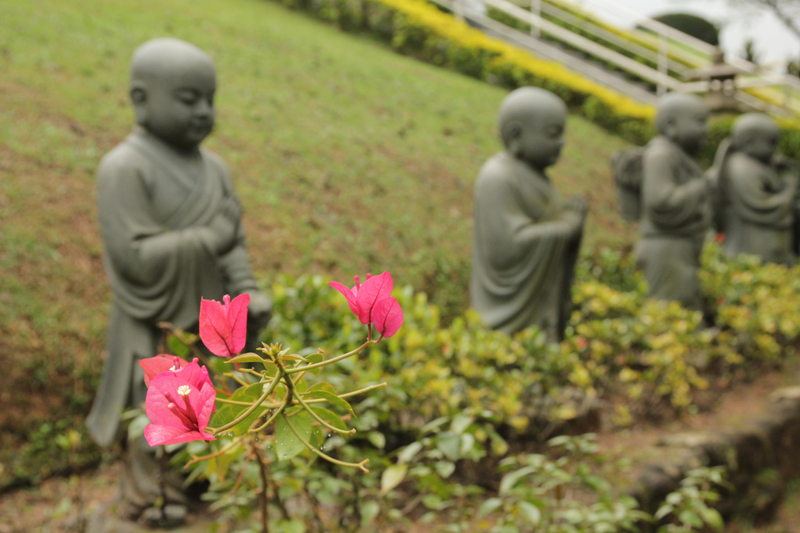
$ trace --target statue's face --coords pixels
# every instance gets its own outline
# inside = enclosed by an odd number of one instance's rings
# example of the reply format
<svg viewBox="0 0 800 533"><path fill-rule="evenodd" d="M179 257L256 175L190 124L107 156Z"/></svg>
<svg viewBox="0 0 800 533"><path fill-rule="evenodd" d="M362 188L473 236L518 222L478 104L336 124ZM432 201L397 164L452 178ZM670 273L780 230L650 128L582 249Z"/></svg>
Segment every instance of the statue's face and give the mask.
<svg viewBox="0 0 800 533"><path fill-rule="evenodd" d="M777 128L762 128L751 132L741 143L740 150L752 157L765 163L771 160L778 146L780 133Z"/></svg>
<svg viewBox="0 0 800 533"><path fill-rule="evenodd" d="M517 146L515 150L515 155L537 169L544 169L555 164L558 160L564 144L565 116L561 109L548 109L537 113L536 120L528 122L522 125L519 135L516 140Z"/></svg>
<svg viewBox="0 0 800 533"><path fill-rule="evenodd" d="M698 152L705 142L707 135L707 129L708 113L704 105L699 104L697 105L688 105L683 109L675 113L674 117L671 119L667 128L667 137L680 146L687 153L694 154Z"/></svg>
<svg viewBox="0 0 800 533"><path fill-rule="evenodd" d="M147 130L169 144L184 149L196 148L213 129L215 117L214 100L216 85L216 76L213 66L201 61L189 61L171 75L147 83L145 101L139 105L144 106L144 120L142 124Z"/></svg>

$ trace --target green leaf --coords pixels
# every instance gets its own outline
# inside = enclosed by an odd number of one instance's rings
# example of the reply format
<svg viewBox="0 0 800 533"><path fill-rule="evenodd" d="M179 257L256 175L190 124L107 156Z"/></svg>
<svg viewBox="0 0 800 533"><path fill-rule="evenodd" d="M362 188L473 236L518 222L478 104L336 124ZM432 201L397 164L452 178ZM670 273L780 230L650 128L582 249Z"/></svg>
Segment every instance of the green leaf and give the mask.
<svg viewBox="0 0 800 533"><path fill-rule="evenodd" d="M429 494L424 496L422 501L425 506L429 509L434 510L441 510L443 507L443 503L442 499L438 496L434 494Z"/></svg>
<svg viewBox="0 0 800 533"><path fill-rule="evenodd" d="M423 426L420 430L420 434L424 434L438 428L448 422L449 418L447 417L440 417L428 423Z"/></svg>
<svg viewBox="0 0 800 533"><path fill-rule="evenodd" d="M463 433L474 421L474 417L462 414L459 414L453 418L450 429L458 433Z"/></svg>
<svg viewBox="0 0 800 533"><path fill-rule="evenodd" d="M501 494L507 493L517 482L521 478L538 470L532 466L528 466L506 474L501 481L499 492Z"/></svg>
<svg viewBox="0 0 800 533"><path fill-rule="evenodd" d="M455 470L455 463L448 461L437 461L434 466L435 469L440 476L445 479L449 478Z"/></svg>
<svg viewBox="0 0 800 533"><path fill-rule="evenodd" d="M352 414L355 418L355 414L349 403L335 394L324 390L308 390L305 396L325 400L333 405L345 410Z"/></svg>
<svg viewBox="0 0 800 533"><path fill-rule="evenodd" d="M376 431L372 431L367 434L367 438L376 448L381 449L385 448L386 443L386 439L383 433Z"/></svg>
<svg viewBox="0 0 800 533"><path fill-rule="evenodd" d="M361 507L361 523L362 527L366 526L373 522L378 515L380 508L378 502L374 501L369 501L362 504Z"/></svg>
<svg viewBox="0 0 800 533"><path fill-rule="evenodd" d="M316 404L309 405L315 413L332 426L344 431L348 431L348 428L340 416L325 408L320 407ZM323 432L328 432L327 428L322 428Z"/></svg>
<svg viewBox="0 0 800 533"><path fill-rule="evenodd" d="M660 520L673 512L674 507L669 504L665 504L660 507L657 511L654 516L656 520Z"/></svg>
<svg viewBox="0 0 800 533"><path fill-rule="evenodd" d="M699 515L689 510L685 510L680 512L678 517L680 521L685 525L689 525L695 528L702 528L704 524L702 520Z"/></svg>
<svg viewBox="0 0 800 533"><path fill-rule="evenodd" d="M210 422L210 426L215 427L221 427L228 424L249 408L247 405L233 405L220 402ZM236 401L252 403L256 401L264 392L264 387L268 387L269 383L256 383L236 390L230 399ZM241 435L247 432L250 426L256 419L264 414L269 409L263 405L256 409L242 421L235 426L229 431L234 435Z"/></svg>
<svg viewBox="0 0 800 533"><path fill-rule="evenodd" d="M541 520L541 512L538 507L528 502L524 501L520 501L517 506L520 514L534 526L538 525Z"/></svg>
<svg viewBox="0 0 800 533"><path fill-rule="evenodd" d="M279 460L287 460L296 456L307 448L289 426L284 415L280 415L276 420L275 425L275 439L276 453ZM291 423L300 435L307 436L309 441L313 430L312 425L312 419L308 413L304 411L291 417Z"/></svg>
<svg viewBox="0 0 800 533"><path fill-rule="evenodd" d="M423 447L422 443L418 442L413 442L404 448L402 452L398 456L398 463L403 464L410 462L422 449Z"/></svg>
<svg viewBox="0 0 800 533"><path fill-rule="evenodd" d="M228 363L254 363L271 364L275 364L271 361L267 361L254 353L247 353L239 355L227 360Z"/></svg>
<svg viewBox="0 0 800 533"><path fill-rule="evenodd" d="M381 479L381 494L385 495L401 483L404 479L408 470L408 464L396 464L388 467L383 473Z"/></svg>
<svg viewBox="0 0 800 533"><path fill-rule="evenodd" d="M453 431L448 431L438 434L436 440L438 449L448 458L453 461L455 461L460 457L461 435Z"/></svg>
<svg viewBox="0 0 800 533"><path fill-rule="evenodd" d="M309 364L313 365L322 362L324 358L323 354L318 353L314 353L306 357ZM315 367L307 371L312 375L317 376L323 369L323 367Z"/></svg>
<svg viewBox="0 0 800 533"><path fill-rule="evenodd" d="M724 522L719 512L712 508L706 508L701 511L702 517L705 523L709 526L716 531L722 531L724 527Z"/></svg>
<svg viewBox="0 0 800 533"><path fill-rule="evenodd" d="M315 391L325 391L329 392L333 394L338 394L334 388L330 383L326 382L320 382L315 384L308 389L308 392Z"/></svg>
<svg viewBox="0 0 800 533"><path fill-rule="evenodd" d="M482 517L492 513L502 506L503 502L502 499L494 497L495 498L490 498L484 501L479 508L478 517Z"/></svg>
<svg viewBox="0 0 800 533"><path fill-rule="evenodd" d="M191 349L187 344L183 342L177 336L170 334L167 339L167 346L170 352L175 355L179 357L184 358L190 353Z"/></svg>
<svg viewBox="0 0 800 533"><path fill-rule="evenodd" d="M287 520L281 519L278 523L276 530L282 533L305 533L306 531L305 523L301 519L293 518L295 519Z"/></svg>
<svg viewBox="0 0 800 533"><path fill-rule="evenodd" d="M307 362L307 359L299 355L295 354L288 354L284 355L281 355L280 358L282 360L287 360L296 361Z"/></svg>
<svg viewBox="0 0 800 533"><path fill-rule="evenodd" d="M212 472L216 474L220 481L224 481L232 461L236 459L241 454L243 450L241 445L236 445L223 454L209 459L206 470L207 474Z"/></svg>

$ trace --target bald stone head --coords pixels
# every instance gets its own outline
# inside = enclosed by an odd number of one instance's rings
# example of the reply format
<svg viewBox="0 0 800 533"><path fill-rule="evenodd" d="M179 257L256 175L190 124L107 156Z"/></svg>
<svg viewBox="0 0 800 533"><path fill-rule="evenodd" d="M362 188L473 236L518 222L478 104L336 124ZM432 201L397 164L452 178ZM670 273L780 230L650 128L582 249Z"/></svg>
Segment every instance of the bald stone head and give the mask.
<svg viewBox="0 0 800 533"><path fill-rule="evenodd" d="M780 130L778 126L768 115L761 113L750 113L740 116L734 123L731 138L732 146L736 151L745 153L763 162L769 162L774 155L780 139Z"/></svg>
<svg viewBox="0 0 800 533"><path fill-rule="evenodd" d="M564 144L564 134L567 111L565 104L558 96L544 89L532 87L523 87L513 91L501 103L498 119L498 125L501 137L508 153L525 162L536 170L541 171L555 163L558 159Z"/></svg>
<svg viewBox="0 0 800 533"><path fill-rule="evenodd" d="M216 89L216 74L213 62L209 56L192 44L173 38L162 38L149 41L137 48L132 57L130 95L135 110L137 123L149 132L180 151L196 149L214 127L214 97Z"/></svg>
<svg viewBox="0 0 800 533"><path fill-rule="evenodd" d="M669 139L691 155L698 152L704 143L707 135L708 110L702 99L692 94L676 93L669 93L659 99L657 104L656 127L659 134Z"/></svg>

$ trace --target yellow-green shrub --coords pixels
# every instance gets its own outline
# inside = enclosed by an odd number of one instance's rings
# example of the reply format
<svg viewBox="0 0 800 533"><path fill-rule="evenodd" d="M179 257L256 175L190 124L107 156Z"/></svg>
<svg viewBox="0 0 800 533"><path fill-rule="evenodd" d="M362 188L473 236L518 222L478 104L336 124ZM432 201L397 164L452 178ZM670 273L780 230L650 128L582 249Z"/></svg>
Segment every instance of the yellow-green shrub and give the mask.
<svg viewBox="0 0 800 533"><path fill-rule="evenodd" d="M490 37L421 0L281 0L286 6L305 10L348 31L370 33L390 44L401 53L511 89L527 85L540 86L558 94L567 104L572 112L583 116L611 132L636 144L643 145L656 134L653 126L654 108L634 101L585 78L554 62L538 59L527 52ZM781 151L789 157L800 158L800 125L795 121L780 121L782 130ZM711 136L702 159L709 163L721 139L729 135L732 119L723 117L710 121Z"/></svg>

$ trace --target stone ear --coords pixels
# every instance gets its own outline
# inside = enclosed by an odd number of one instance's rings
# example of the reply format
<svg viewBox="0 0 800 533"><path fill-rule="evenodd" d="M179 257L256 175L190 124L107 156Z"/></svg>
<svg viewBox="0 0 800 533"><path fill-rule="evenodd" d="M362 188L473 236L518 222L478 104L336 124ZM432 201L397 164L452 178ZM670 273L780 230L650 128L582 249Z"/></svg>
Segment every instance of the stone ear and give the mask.
<svg viewBox="0 0 800 533"><path fill-rule="evenodd" d="M131 101L133 105L136 117L136 122L141 125L146 124L147 120L147 90L141 82L132 82L129 93Z"/></svg>
<svg viewBox="0 0 800 533"><path fill-rule="evenodd" d="M503 129L503 140L509 152L514 155L519 155L520 145L520 138L522 135L522 125L518 122L514 121L507 124Z"/></svg>

